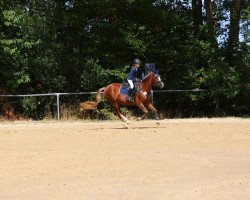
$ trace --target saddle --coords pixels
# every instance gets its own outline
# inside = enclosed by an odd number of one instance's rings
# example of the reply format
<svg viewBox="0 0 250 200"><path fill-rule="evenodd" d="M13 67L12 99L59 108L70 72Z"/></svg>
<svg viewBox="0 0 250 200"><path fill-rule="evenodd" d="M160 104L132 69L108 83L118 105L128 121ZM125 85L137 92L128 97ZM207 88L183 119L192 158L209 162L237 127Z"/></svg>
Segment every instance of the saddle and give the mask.
<svg viewBox="0 0 250 200"><path fill-rule="evenodd" d="M121 86L120 89L120 94L127 95L128 95L128 91L130 86L129 83L128 83L125 81L124 81ZM139 84L140 83L134 82L134 86L133 93L132 97L137 92L139 87L138 88Z"/></svg>
<svg viewBox="0 0 250 200"><path fill-rule="evenodd" d="M127 95L128 93L129 85L125 83L123 83L120 88L120 93L124 95Z"/></svg>

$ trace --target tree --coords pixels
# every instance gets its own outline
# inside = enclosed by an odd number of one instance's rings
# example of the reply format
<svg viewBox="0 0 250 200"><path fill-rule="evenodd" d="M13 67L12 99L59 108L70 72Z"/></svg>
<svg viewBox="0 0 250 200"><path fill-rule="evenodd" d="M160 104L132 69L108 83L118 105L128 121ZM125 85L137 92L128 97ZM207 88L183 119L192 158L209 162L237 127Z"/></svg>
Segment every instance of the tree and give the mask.
<svg viewBox="0 0 250 200"><path fill-rule="evenodd" d="M213 18L213 14L212 1L210 0L205 0L206 16L207 23L208 29L208 33L209 39L213 45L216 45L217 41L216 35L215 32L215 22Z"/></svg>
<svg viewBox="0 0 250 200"><path fill-rule="evenodd" d="M199 26L203 24L202 13L202 0L192 0L192 12L194 24L195 30L197 32L199 32Z"/></svg>
<svg viewBox="0 0 250 200"><path fill-rule="evenodd" d="M230 18L229 39L228 37L228 58L229 62L233 61L235 57L235 54L237 51L238 46L239 42L239 29L240 17L242 0L233 0L231 5Z"/></svg>
<svg viewBox="0 0 250 200"><path fill-rule="evenodd" d="M218 91L209 93L208 98L202 97L206 105L213 105L216 99L218 108L223 104L223 100L228 98L231 103L239 92L239 86L249 80L247 75L249 54L246 40L238 45L239 29L239 22L242 8L246 19L247 14L244 0L236 0L232 2L229 37L227 41L220 39L220 44L216 45L217 37L227 38L227 27L218 26L228 19L228 10L227 6L231 1L214 1L208 0L204 1L204 11L202 0L192 0L192 8L189 1L122 0L91 0L79 1L67 0L63 1L51 0L12 0L10 1L0 1L0 85L8 86L11 93L32 93L88 91L96 89L111 82L122 82L131 60L135 57L139 57L146 62L155 62L161 73L163 81L167 82L167 88L190 88L206 87ZM173 101L173 105L185 104L187 100L190 109L200 98L190 98L185 93L184 98ZM25 100L25 108L32 108L26 105L35 101ZM165 96L161 101L163 106L167 101ZM226 72L226 77L220 78Z"/></svg>

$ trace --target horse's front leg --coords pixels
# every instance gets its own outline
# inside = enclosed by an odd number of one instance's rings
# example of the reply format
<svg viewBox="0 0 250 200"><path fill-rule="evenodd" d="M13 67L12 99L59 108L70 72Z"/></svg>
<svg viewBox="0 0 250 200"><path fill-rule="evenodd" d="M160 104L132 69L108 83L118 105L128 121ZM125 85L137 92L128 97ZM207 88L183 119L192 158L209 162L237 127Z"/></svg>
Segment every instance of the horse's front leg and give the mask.
<svg viewBox="0 0 250 200"><path fill-rule="evenodd" d="M159 114L157 110L150 101L147 105L149 109L150 108L155 114L155 118L157 121L155 122L159 125L160 124L159 119L160 121L160 117Z"/></svg>
<svg viewBox="0 0 250 200"><path fill-rule="evenodd" d="M144 113L144 114L136 119L141 120L145 119L146 115L148 114L148 110L146 108L143 104L144 103L141 103L137 105Z"/></svg>

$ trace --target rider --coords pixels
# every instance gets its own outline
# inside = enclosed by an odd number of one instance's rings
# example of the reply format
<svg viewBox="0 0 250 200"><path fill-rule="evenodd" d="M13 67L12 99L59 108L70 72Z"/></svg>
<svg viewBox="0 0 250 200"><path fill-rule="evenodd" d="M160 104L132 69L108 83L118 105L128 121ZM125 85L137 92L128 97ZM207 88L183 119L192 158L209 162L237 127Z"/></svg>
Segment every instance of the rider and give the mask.
<svg viewBox="0 0 250 200"><path fill-rule="evenodd" d="M132 63L131 69L130 70L125 81L129 84L128 94L126 99L129 101L133 101L133 96L135 93L137 89L139 82L143 77L144 76L142 72L142 70L140 70L141 62L141 60L137 58L135 58Z"/></svg>

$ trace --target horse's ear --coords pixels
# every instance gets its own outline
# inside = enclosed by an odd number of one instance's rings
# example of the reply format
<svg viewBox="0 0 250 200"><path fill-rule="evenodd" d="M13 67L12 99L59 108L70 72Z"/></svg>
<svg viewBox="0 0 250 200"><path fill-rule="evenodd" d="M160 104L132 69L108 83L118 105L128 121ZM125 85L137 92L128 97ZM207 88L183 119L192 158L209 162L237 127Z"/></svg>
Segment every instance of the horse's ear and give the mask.
<svg viewBox="0 0 250 200"><path fill-rule="evenodd" d="M153 72L158 75L159 75L159 71L161 70L157 69Z"/></svg>

